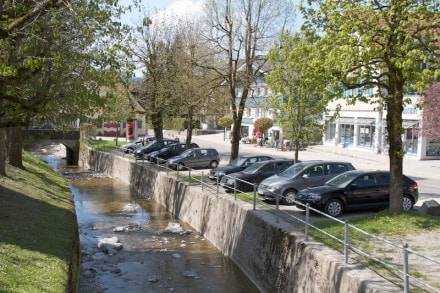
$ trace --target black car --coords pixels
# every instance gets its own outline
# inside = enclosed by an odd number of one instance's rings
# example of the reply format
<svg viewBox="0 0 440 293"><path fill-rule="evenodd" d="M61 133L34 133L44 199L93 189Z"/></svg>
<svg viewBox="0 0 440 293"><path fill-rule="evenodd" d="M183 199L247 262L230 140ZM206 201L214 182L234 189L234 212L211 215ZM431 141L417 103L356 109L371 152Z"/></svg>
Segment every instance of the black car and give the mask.
<svg viewBox="0 0 440 293"><path fill-rule="evenodd" d="M171 158L171 157L179 155L184 151L187 149L192 148L199 148L198 144L194 143L192 143L188 145L184 143L177 143L165 147L157 151L152 152L148 154L148 157L151 162L158 163L165 163L167 159Z"/></svg>
<svg viewBox="0 0 440 293"><path fill-rule="evenodd" d="M142 147L134 151L134 155L136 159L140 160L146 158L146 155L154 151L156 151L168 145L174 144L178 143L173 139L161 139L159 140L153 141Z"/></svg>
<svg viewBox="0 0 440 293"><path fill-rule="evenodd" d="M344 211L366 209L385 208L389 208L390 173L386 171L363 171L353 170L341 174L328 181L323 186L312 187L304 189L298 192L295 199L297 207L304 209L306 203L313 207L322 210L328 214L335 217L341 215ZM403 174L403 188L402 192L403 198L403 211L411 210L418 199L418 183Z"/></svg>
<svg viewBox="0 0 440 293"><path fill-rule="evenodd" d="M254 163L262 161L270 160L274 159L272 157L265 155L251 155L247 156L241 156L237 158L231 162L227 165L222 167L218 167L214 169L209 172L208 177L212 180L217 180L217 177L219 177L219 180L225 175L241 171L248 167Z"/></svg>
<svg viewBox="0 0 440 293"><path fill-rule="evenodd" d="M254 187L253 186L258 184L264 179L280 172L284 170L294 164L294 161L290 159L274 159L265 161L257 162L239 172L232 173L226 176L223 176L220 184L226 189L231 189L235 188L240 191L252 191Z"/></svg>

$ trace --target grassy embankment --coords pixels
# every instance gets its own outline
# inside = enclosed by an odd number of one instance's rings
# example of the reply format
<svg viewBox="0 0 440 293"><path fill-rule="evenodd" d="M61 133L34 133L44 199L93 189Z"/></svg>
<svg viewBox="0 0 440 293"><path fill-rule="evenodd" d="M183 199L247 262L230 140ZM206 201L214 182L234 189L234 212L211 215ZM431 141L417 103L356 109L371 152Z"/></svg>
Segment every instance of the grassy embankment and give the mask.
<svg viewBox="0 0 440 293"><path fill-rule="evenodd" d="M23 158L25 170L7 166L7 177L0 177L0 292L74 292L76 288L79 267L78 232L73 199L68 184L64 178L52 170L48 164L24 151Z"/></svg>

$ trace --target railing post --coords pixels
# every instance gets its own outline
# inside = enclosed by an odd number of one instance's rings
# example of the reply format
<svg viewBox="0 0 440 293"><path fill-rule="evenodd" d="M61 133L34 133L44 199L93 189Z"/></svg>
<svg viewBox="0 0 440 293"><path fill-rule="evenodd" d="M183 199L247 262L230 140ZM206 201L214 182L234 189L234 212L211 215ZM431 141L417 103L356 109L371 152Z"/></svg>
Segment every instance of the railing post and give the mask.
<svg viewBox="0 0 440 293"><path fill-rule="evenodd" d="M310 206L308 202L306 206L306 211L305 228L305 241L308 241L309 223Z"/></svg>
<svg viewBox="0 0 440 293"><path fill-rule="evenodd" d="M257 185L255 184L253 184L253 210L256 210L256 203L257 189Z"/></svg>
<svg viewBox="0 0 440 293"><path fill-rule="evenodd" d="M217 184L216 185L216 191L218 196L219 192L219 173L217 172L216 176L216 180Z"/></svg>
<svg viewBox="0 0 440 293"><path fill-rule="evenodd" d="M403 269L404 277L403 275L404 285L404 293L408 293L409 291L409 267L408 256L408 252L407 247L408 249L408 245L406 242L403 247Z"/></svg>
<svg viewBox="0 0 440 293"><path fill-rule="evenodd" d="M275 210L276 218L276 223L279 223L279 203L280 201L279 196L281 195L277 194L276 195L276 212Z"/></svg>
<svg viewBox="0 0 440 293"><path fill-rule="evenodd" d="M177 180L179 180L179 165L176 165L177 175Z"/></svg>
<svg viewBox="0 0 440 293"><path fill-rule="evenodd" d="M348 220L349 219L345 220L345 224L344 239L344 263L347 264L348 264L348 253L349 231Z"/></svg>
<svg viewBox="0 0 440 293"><path fill-rule="evenodd" d="M165 161L167 172L167 176L169 173L169 165L167 160L166 163Z"/></svg>
<svg viewBox="0 0 440 293"><path fill-rule="evenodd" d="M191 168L188 168L189 177L188 181L190 186L191 184Z"/></svg>
<svg viewBox="0 0 440 293"><path fill-rule="evenodd" d="M235 180L234 183L234 197L236 201L237 199L237 180ZM227 176L226 174L225 176Z"/></svg>
<svg viewBox="0 0 440 293"><path fill-rule="evenodd" d="M203 172L202 170L201 177L201 188L203 192Z"/></svg>

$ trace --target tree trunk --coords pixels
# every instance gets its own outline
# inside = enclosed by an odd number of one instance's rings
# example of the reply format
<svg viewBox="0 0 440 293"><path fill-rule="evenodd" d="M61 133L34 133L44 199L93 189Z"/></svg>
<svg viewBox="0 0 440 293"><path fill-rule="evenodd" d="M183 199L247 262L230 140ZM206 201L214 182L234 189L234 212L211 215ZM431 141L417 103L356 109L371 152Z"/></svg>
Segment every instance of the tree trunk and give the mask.
<svg viewBox="0 0 440 293"><path fill-rule="evenodd" d="M191 142L192 138L193 127L194 123L192 122L194 122L192 114L190 114L188 119L187 122L187 130L185 142L188 145L188 147Z"/></svg>
<svg viewBox="0 0 440 293"><path fill-rule="evenodd" d="M152 125L154 133L156 139L163 139L163 118L161 112L158 112L151 115L151 117Z"/></svg>
<svg viewBox="0 0 440 293"><path fill-rule="evenodd" d="M391 214L399 214L403 212L402 194L403 184L403 160L404 152L402 142L402 135L403 131L402 126L403 98L403 83L397 75L394 88L392 88L387 100L387 122L389 146L390 174L390 205L389 209Z"/></svg>
<svg viewBox="0 0 440 293"><path fill-rule="evenodd" d="M12 166L24 169L23 163L22 160L22 141L21 128L19 127L11 126L7 128L7 144L9 164Z"/></svg>
<svg viewBox="0 0 440 293"><path fill-rule="evenodd" d="M231 147L230 162L231 162L237 158L239 154L239 147L241 132L241 125L242 117L243 113L240 111L238 111L236 119L234 119L234 126L231 131Z"/></svg>
<svg viewBox="0 0 440 293"><path fill-rule="evenodd" d="M4 128L0 126L0 176L6 176L6 156L5 135L5 128Z"/></svg>

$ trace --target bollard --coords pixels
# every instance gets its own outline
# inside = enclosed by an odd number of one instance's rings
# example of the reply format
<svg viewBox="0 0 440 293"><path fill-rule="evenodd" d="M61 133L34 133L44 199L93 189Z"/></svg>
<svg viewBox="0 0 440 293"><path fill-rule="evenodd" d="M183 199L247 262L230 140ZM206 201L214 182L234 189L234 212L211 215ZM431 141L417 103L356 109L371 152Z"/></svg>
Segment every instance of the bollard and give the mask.
<svg viewBox="0 0 440 293"><path fill-rule="evenodd" d="M217 188L216 187L217 190L217 196L219 193L219 173L217 172L216 178L217 186L216 184Z"/></svg>

